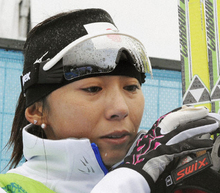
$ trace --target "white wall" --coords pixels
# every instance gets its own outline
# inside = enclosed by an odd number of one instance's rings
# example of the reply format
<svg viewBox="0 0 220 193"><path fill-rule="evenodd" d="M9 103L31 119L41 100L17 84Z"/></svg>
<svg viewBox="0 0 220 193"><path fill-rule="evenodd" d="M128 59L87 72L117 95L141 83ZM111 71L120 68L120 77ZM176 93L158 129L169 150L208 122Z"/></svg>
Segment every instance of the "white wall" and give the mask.
<svg viewBox="0 0 220 193"><path fill-rule="evenodd" d="M7 38L18 39L19 37L19 30L18 26L19 20L19 4L20 0L0 0L0 37Z"/></svg>
<svg viewBox="0 0 220 193"><path fill-rule="evenodd" d="M35 25L40 21L54 14L64 11L75 9L93 7L102 8L110 13L119 29L127 32L135 36L141 40L144 44L148 51L148 55L152 57L165 58L170 59L174 59L179 60L180 56L179 51L178 21L177 4L177 0L117 0L61 0L31 0L32 24Z"/></svg>
<svg viewBox="0 0 220 193"><path fill-rule="evenodd" d="M31 4L31 15L32 27L43 20L50 16L63 11L67 11L75 9L92 7L104 9L110 13L119 29L133 35L142 41L147 49L149 56L153 57L180 60L179 47L178 24L177 0L105 0L30 0ZM14 20L15 15L17 15L16 7L19 0L0 0L0 37L4 37L16 39L18 38L17 31L17 24ZM5 7L1 6L6 3L12 5Z"/></svg>

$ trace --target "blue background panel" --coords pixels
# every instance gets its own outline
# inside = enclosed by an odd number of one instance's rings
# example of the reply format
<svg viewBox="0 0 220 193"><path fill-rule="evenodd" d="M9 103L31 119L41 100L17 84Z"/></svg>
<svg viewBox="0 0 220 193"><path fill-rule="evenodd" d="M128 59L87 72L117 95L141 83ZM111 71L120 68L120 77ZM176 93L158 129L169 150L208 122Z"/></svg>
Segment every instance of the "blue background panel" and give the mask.
<svg viewBox="0 0 220 193"><path fill-rule="evenodd" d="M143 118L141 124L140 129L150 129L153 123L162 115L182 105L182 91L181 72L177 71L176 71L153 69L153 80L151 77L147 76L146 81L143 85L142 88L144 94L145 100L145 108Z"/></svg>
<svg viewBox="0 0 220 193"><path fill-rule="evenodd" d="M4 170L10 158L11 150L7 151L7 150L8 149L4 148L7 143L10 136L10 133L16 105L20 92L21 89L20 84L20 78L19 78L22 72L23 60L22 52L20 51L15 51L11 50L9 51L2 49L0 49L0 103L0 147L1 151L0 152L0 171L4 174L7 169Z"/></svg>

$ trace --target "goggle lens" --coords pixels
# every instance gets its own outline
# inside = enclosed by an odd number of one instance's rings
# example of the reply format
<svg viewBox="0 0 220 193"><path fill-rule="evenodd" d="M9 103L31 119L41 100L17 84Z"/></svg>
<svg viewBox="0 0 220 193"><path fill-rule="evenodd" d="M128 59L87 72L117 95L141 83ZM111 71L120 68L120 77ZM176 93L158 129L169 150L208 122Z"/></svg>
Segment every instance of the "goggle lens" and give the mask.
<svg viewBox="0 0 220 193"><path fill-rule="evenodd" d="M99 35L101 36L91 38L76 45L72 48L63 56L63 60L64 76L66 80L71 80L78 77L93 74L108 73L114 70L121 57L121 53L125 53L127 59L131 60L133 64L139 72L144 73L152 73L151 66L145 49L141 43L135 39L129 36L114 34L116 35Z"/></svg>

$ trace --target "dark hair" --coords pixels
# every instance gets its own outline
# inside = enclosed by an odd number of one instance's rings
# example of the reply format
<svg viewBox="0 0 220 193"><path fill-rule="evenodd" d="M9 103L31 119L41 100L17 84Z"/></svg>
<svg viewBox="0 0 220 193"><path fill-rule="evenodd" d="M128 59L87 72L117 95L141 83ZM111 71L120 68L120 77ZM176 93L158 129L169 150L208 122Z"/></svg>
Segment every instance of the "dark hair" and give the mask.
<svg viewBox="0 0 220 193"><path fill-rule="evenodd" d="M26 98L24 96L23 92L21 92L16 106L15 115L13 120L11 134L8 142L6 145L7 149L13 148L10 160L8 164L9 165L9 169L14 168L17 166L23 157L23 147L22 134L22 130L25 126L29 124L25 117L26 102ZM32 38L37 34L39 30L47 24L55 19L67 14L68 13L62 13L55 16L49 18L39 24L30 31L27 37L26 43L25 43L23 52L24 56L25 56L28 51L29 46L32 42ZM46 136L44 132L40 127L41 126L33 125L30 132L35 135L42 138L46 138ZM44 109L46 97L43 97L45 98L38 100L42 102L43 107ZM27 66L24 65L24 70Z"/></svg>
<svg viewBox="0 0 220 193"><path fill-rule="evenodd" d="M9 166L10 164L9 169L16 167L19 163L23 157L23 150L22 133L22 128L29 124L25 117L25 107L26 101L25 103L25 98L23 95L23 93L21 93L18 100L16 109L15 111L15 115L13 121L11 133L9 140L6 146L9 148L13 148L13 149L10 160L8 164ZM30 132L35 135L42 138L46 138L46 136L43 130L39 127L41 126L33 125ZM44 100L46 99L42 99L42 104L44 104Z"/></svg>

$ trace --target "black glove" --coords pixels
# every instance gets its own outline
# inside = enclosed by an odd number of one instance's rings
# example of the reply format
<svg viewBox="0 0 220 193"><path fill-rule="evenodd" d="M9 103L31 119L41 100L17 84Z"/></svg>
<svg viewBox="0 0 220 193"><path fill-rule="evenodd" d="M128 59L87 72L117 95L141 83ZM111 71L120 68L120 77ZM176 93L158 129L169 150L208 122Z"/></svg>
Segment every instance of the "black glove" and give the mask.
<svg viewBox="0 0 220 193"><path fill-rule="evenodd" d="M211 152L211 156L213 164L212 169L218 172L220 171L220 136L218 136L215 141Z"/></svg>
<svg viewBox="0 0 220 193"><path fill-rule="evenodd" d="M207 109L203 107L196 108L194 107L184 107L184 108L168 114L169 115L164 116L158 121L154 125L150 131L146 134L141 136L131 154L125 158L124 163L118 167L125 167L133 169L141 174L147 181L152 191L153 191L155 183L159 176L164 170L169 163L176 157L185 155L189 153L211 148L213 144L212 140L208 139L194 138L197 136L207 133L211 133L215 131L219 128L219 121L212 117L206 116L208 113Z"/></svg>

